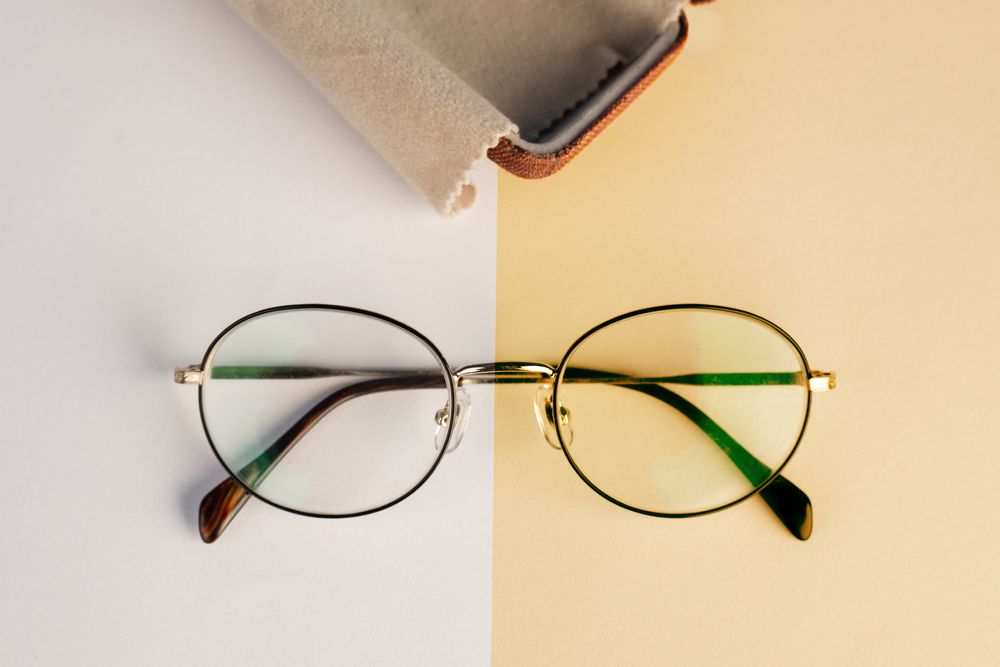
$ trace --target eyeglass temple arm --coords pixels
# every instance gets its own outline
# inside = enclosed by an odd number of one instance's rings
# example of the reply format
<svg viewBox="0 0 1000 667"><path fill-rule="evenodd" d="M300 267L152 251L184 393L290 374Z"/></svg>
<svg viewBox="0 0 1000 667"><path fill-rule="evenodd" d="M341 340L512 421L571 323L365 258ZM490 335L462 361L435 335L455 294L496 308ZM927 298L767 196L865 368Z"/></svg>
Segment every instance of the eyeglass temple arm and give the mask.
<svg viewBox="0 0 1000 667"><path fill-rule="evenodd" d="M700 428L719 447L755 488L770 477L774 472L750 453L723 428L698 407L677 393L658 384L621 382L629 376L598 370L570 368L564 376L567 381L612 382L618 386L643 393L671 406ZM804 541L810 537L813 523L811 503L807 495L779 473L758 493L785 527L797 538ZM803 375L799 373L705 373L672 377L670 381L683 384L726 386L747 386L800 384Z"/></svg>
<svg viewBox="0 0 1000 667"><path fill-rule="evenodd" d="M381 392L408 389L444 387L444 379L438 374L433 376L419 375L373 379L342 387L322 399L259 455L239 471L239 477L249 486L258 486L303 436L333 409L354 398ZM231 475L211 490L202 500L199 507L199 532L204 542L212 543L219 537L250 497L250 491Z"/></svg>
<svg viewBox="0 0 1000 667"><path fill-rule="evenodd" d="M712 439L755 487L773 472L754 457L703 411L673 391L648 381L657 380L687 384L728 386L739 385L798 384L800 373L734 373L694 374L664 378L635 378L646 382L635 383L630 376L586 369L568 369L565 379L570 382L604 382L642 392L670 405L687 417ZM240 477L253 487L259 484L292 447L327 413L350 398L390 390L442 386L444 380L436 373L413 375L400 375L361 382L341 388L322 400L301 418L269 447L240 471ZM790 532L802 541L809 538L812 527L812 508L807 495L779 474L759 494ZM231 476L218 485L203 498L199 511L199 525L202 538L206 543L214 542L249 498L249 491ZM315 367L229 366L213 368L213 377L229 379L292 379L352 374Z"/></svg>

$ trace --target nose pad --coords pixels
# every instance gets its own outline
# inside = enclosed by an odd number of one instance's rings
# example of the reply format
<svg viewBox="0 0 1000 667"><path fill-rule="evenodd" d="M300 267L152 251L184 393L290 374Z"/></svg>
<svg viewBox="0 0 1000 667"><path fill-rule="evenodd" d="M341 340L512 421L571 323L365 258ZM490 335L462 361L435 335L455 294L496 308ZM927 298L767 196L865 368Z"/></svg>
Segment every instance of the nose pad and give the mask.
<svg viewBox="0 0 1000 667"><path fill-rule="evenodd" d="M562 449L557 431L552 395L552 384L543 384L537 388L534 403L535 416L540 429L549 445L556 449ZM558 411L563 440L567 446L572 445L573 433L571 425L571 412L561 404Z"/></svg>
<svg viewBox="0 0 1000 667"><path fill-rule="evenodd" d="M459 388L457 394L457 406L455 427L452 432L450 441L447 445L446 453L454 452L461 443L471 410L471 400L465 389ZM448 423L450 416L450 400L443 408L438 410L435 415L435 422L437 426L435 433L435 450L439 450L446 444L445 439L448 433Z"/></svg>

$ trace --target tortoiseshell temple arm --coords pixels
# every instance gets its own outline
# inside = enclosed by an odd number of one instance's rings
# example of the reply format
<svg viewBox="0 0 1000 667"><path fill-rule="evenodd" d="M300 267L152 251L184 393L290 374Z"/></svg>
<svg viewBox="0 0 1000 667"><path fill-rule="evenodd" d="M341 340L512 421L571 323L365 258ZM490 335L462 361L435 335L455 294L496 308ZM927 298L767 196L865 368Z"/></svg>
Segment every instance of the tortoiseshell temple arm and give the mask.
<svg viewBox="0 0 1000 667"><path fill-rule="evenodd" d="M293 446L324 416L337 406L353 398L383 391L444 386L444 381L438 372L347 371L310 367L236 366L219 366L212 369L212 377L218 379L298 379L337 376L383 376L338 389L320 401L259 456L239 471L240 478L251 487L258 485ZM710 373L641 378L587 369L569 369L564 381L606 383L641 392L670 405L702 429L755 487L772 475L772 471L744 448L703 411L682 396L656 383L667 382L678 384L728 386L788 385L804 383L802 373ZM809 538L812 526L812 509L808 496L779 474L759 494L790 532L802 541ZM249 497L249 491L231 476L213 489L202 501L199 514L200 532L203 540L209 544L219 537ZM521 382L525 380L497 378L497 382Z"/></svg>
<svg viewBox="0 0 1000 667"><path fill-rule="evenodd" d="M407 377L382 378L360 382L336 390L321 400L295 423L271 445L247 465L239 470L239 477L247 485L253 487L259 485L292 448L317 423L333 409L354 398L387 391L409 389L443 387L445 383L440 374L417 374ZM199 531L204 542L212 543L219 537L249 498L249 491L238 481L231 476L210 491L202 500L199 511Z"/></svg>
<svg viewBox="0 0 1000 667"><path fill-rule="evenodd" d="M628 378L627 384L620 381L628 376L589 369L567 369L566 379L593 382L618 380L620 386L649 395L673 407L693 422L718 445L750 483L756 486L768 479L773 471L755 457L698 407L678 394L651 381L667 381L678 384L733 386L793 385L802 383L802 373L734 373L694 374L661 378ZM785 527L799 540L805 541L812 535L812 507L809 497L791 482L779 474L758 492Z"/></svg>
<svg viewBox="0 0 1000 667"><path fill-rule="evenodd" d="M249 491L234 479L231 475L211 490L202 500L199 507L199 530L202 540L206 543L212 543L218 538L250 497Z"/></svg>

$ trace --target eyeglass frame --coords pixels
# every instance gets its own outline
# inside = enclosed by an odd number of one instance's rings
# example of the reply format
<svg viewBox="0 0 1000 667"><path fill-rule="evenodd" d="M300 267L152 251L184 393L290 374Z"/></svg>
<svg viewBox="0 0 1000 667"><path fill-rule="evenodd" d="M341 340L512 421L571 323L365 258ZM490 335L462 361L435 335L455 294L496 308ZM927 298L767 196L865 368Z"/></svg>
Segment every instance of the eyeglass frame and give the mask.
<svg viewBox="0 0 1000 667"><path fill-rule="evenodd" d="M783 524L798 540L808 540L812 531L812 505L807 495L781 474L803 440L811 409L813 393L832 390L836 387L836 373L812 370L803 349L786 331L766 318L742 309L708 304L690 303L653 306L624 313L594 326L574 341L555 367L539 362L497 362L453 368L434 343L414 328L391 317L367 309L329 304L307 303L268 307L243 316L226 327L210 343L200 364L174 370L174 382L198 385L199 413L202 426L213 453L229 477L206 494L199 507L200 533L206 543L214 542L250 497L254 497L278 509L313 518L354 518L385 510L405 500L423 486L452 447L460 406L458 391L463 384L552 383L552 413L548 418L563 454L580 479L601 497L626 510L660 518L686 518L711 514L731 507L759 494ZM742 316L765 326L788 342L801 361L806 382L806 404L801 426L793 446L767 478L741 497L716 507L686 513L664 513L633 506L610 495L590 480L573 459L558 423L559 388L564 381L569 359L581 344L598 331L632 318L674 310L702 310ZM219 344L232 331L249 320L274 313L305 310L332 311L368 317L396 327L411 335L424 345L440 364L448 392L447 431L437 456L427 471L415 485L395 499L373 508L341 514L319 513L286 506L262 496L226 463L213 440L206 418L203 391L205 369L210 368ZM322 412L317 421L334 408L335 404ZM545 437L549 439L539 416L539 424ZM215 507L221 514L210 512ZM286 448L296 444L296 438Z"/></svg>

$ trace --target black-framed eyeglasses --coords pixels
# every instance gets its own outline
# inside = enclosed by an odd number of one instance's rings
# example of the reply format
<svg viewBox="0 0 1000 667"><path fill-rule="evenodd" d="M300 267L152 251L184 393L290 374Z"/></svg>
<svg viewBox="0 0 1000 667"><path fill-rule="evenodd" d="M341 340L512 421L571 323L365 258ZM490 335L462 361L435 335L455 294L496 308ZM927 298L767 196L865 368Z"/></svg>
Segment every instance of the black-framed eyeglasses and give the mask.
<svg viewBox="0 0 1000 667"><path fill-rule="evenodd" d="M539 426L549 445L560 450L583 481L604 498L624 508L656 517L690 517L717 511L759 494L796 538L807 540L812 531L812 508L808 496L780 474L802 440L813 393L835 388L835 374L811 370L799 345L769 320L739 309L699 304L666 305L629 312L596 326L571 345L559 363L501 362L452 368L436 347L419 332L386 316L356 308L318 304L271 307L238 319L212 341L201 364L175 370L175 382L198 385L201 418L210 446L230 476L206 495L199 508L200 532L204 542L214 542L251 495L289 512L319 517L354 517L386 509L414 493L461 440L471 407L466 385L486 383L532 383L538 385L534 405Z"/></svg>

